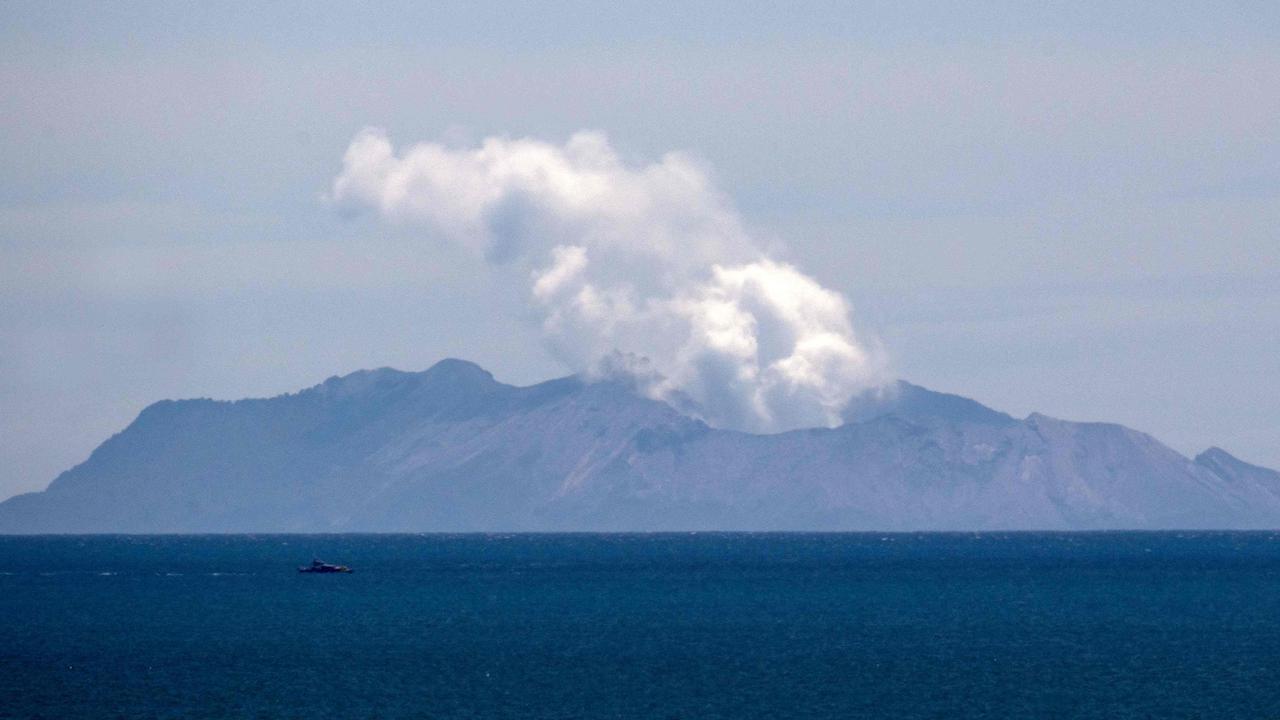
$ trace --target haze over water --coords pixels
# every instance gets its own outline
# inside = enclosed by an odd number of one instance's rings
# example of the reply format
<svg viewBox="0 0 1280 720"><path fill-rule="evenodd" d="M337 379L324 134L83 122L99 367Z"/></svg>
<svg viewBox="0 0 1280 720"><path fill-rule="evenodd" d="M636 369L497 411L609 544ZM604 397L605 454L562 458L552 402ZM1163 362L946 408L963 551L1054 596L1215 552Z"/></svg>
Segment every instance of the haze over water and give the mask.
<svg viewBox="0 0 1280 720"><path fill-rule="evenodd" d="M0 716L77 718L120 717L556 717L750 718L755 717L1263 717L1280 705L1280 533L1015 534L836 534L172 536L0 537L0 689ZM308 577L294 568L315 558L352 565L352 575Z"/></svg>

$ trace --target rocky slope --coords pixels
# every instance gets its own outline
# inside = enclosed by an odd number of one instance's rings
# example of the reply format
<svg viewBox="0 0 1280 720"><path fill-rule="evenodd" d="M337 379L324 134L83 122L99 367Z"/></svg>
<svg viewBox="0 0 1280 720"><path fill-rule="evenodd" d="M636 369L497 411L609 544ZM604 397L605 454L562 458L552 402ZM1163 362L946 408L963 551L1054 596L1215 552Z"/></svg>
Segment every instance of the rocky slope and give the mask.
<svg viewBox="0 0 1280 720"><path fill-rule="evenodd" d="M420 374L385 369L353 373L300 392L269 399L164 401L150 406L125 430L105 442L82 464L60 475L47 490L0 502L0 532L245 532L627 530L892 530L1280 528L1280 474L1239 461L1218 448L1190 460L1139 432L1118 425L1067 422L1035 414L1021 421L969 400L904 383L851 401L843 427L757 435L712 429L662 403L640 397L623 381L588 383L570 377L523 388L503 385L475 364L449 359Z"/></svg>

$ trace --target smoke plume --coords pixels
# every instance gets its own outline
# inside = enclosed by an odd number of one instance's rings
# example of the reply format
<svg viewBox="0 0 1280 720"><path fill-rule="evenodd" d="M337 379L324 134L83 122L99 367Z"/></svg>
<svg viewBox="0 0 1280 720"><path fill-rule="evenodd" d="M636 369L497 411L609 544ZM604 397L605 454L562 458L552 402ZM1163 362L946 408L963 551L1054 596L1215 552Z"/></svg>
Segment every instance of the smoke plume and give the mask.
<svg viewBox="0 0 1280 720"><path fill-rule="evenodd" d="M861 342L854 333L848 301L790 265L765 256L748 235L730 201L712 185L704 168L681 153L667 153L658 162L638 167L624 164L601 133L578 132L563 147L531 139L487 138L477 148L457 149L427 142L397 153L383 131L367 128L352 140L330 194L333 202L352 209L371 208L387 221L414 224L448 240L468 246L491 263L526 277L551 350L576 370L599 374L623 372L638 380L649 396L689 404L711 425L757 432L839 424L841 409L852 394L883 382L884 361L876 345Z"/></svg>

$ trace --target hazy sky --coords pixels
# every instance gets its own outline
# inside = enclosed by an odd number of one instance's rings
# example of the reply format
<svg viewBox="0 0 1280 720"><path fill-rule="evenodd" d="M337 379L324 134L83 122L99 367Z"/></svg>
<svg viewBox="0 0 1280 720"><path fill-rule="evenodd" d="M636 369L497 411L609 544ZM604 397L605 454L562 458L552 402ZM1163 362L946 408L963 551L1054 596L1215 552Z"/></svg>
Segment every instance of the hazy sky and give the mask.
<svg viewBox="0 0 1280 720"><path fill-rule="evenodd" d="M363 127L380 127L397 146L429 141L463 147L489 136L532 137L560 146L581 129L601 131L624 160L641 167L676 149L699 160L757 241L851 300L858 328L880 338L897 375L927 386L970 396L1006 411L1119 422L1147 431L1186 454L1217 444L1251 462L1280 467L1280 6L1274 3L1018 4L808 4L801 12L778 4L466 4L340 5L0 4L0 497L41 488L158 398L272 396L363 367L421 369L448 355L476 360L507 382L529 383L568 372L547 350L530 311L528 284L506 282L466 249L368 214L343 213L326 201L348 145Z"/></svg>

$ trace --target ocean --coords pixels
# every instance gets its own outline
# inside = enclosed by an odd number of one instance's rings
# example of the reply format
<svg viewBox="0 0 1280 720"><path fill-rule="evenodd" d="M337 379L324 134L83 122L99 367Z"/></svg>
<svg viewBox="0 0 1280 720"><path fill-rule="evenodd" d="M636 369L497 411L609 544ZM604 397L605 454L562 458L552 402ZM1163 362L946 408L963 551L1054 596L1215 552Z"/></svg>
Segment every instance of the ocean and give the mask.
<svg viewBox="0 0 1280 720"><path fill-rule="evenodd" d="M635 535L349 535L0 537L0 718L1280 718L1280 533L637 534ZM352 566L350 575L304 575L295 569L313 558Z"/></svg>

